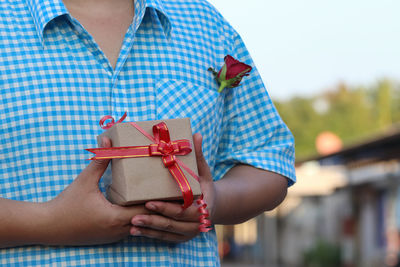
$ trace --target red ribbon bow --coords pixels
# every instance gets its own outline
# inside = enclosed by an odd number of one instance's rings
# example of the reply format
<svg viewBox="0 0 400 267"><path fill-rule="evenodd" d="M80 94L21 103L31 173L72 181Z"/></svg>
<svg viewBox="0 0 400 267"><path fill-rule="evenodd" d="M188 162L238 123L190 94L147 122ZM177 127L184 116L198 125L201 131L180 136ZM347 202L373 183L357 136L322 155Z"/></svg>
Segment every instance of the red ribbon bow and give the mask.
<svg viewBox="0 0 400 267"><path fill-rule="evenodd" d="M182 140L171 141L169 131L167 125L163 122L162 122L153 126L153 132L155 143L149 146L149 150L150 156L162 156L162 161L178 184L182 192L184 203L183 208L185 209L189 207L193 202L193 194L189 183L178 163L182 163L177 161L176 155L186 155L192 152L191 143L187 140L184 139Z"/></svg>

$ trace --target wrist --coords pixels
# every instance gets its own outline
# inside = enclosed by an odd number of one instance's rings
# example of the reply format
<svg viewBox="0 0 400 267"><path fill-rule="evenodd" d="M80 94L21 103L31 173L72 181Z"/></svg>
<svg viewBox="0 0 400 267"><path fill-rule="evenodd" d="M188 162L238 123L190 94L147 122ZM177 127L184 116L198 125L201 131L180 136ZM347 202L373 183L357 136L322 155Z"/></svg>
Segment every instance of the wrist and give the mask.
<svg viewBox="0 0 400 267"><path fill-rule="evenodd" d="M29 233L32 233L31 238L33 244L45 245L49 245L51 238L55 238L51 231L53 223L51 219L53 213L51 210L51 205L47 201L42 203L33 203L32 214L33 219L31 224L31 229L29 229Z"/></svg>
<svg viewBox="0 0 400 267"><path fill-rule="evenodd" d="M54 226L57 225L55 217L56 217L56 211L52 202L53 201L47 201L49 202L36 203L36 211L35 211L37 218L35 221L34 227L35 237L34 235L35 240L35 244L46 245L52 245L56 243L57 235L54 230Z"/></svg>
<svg viewBox="0 0 400 267"><path fill-rule="evenodd" d="M212 224L218 224L218 220L216 217L218 206L218 194L217 187L215 182L211 182L210 188L211 188L212 193L211 193L209 198L206 198L207 210L208 208L209 215L208 219L210 220Z"/></svg>

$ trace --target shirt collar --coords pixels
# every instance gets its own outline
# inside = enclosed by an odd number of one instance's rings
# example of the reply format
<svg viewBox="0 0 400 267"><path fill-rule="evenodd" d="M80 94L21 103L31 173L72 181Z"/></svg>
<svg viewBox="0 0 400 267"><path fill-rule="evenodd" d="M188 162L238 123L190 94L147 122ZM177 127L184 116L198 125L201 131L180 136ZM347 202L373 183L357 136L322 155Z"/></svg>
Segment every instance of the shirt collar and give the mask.
<svg viewBox="0 0 400 267"><path fill-rule="evenodd" d="M165 35L168 40L170 39L171 35L172 25L167 12L166 11L162 0L135 0L135 24L139 26L148 8L151 8L155 10L158 16L158 19L161 24L162 27Z"/></svg>
<svg viewBox="0 0 400 267"><path fill-rule="evenodd" d="M63 0L26 0L32 15L40 41L43 42L43 33L46 26L49 22L58 17L62 15L68 14L68 11L62 1Z"/></svg>
<svg viewBox="0 0 400 267"><path fill-rule="evenodd" d="M43 42L43 34L46 26L49 22L58 17L69 13L67 9L61 0L26 0L32 15L40 41ZM145 14L147 8L152 8L157 11L158 17L164 31L165 36L170 40L171 32L171 23L165 10L162 0L135 0L135 24L139 26Z"/></svg>

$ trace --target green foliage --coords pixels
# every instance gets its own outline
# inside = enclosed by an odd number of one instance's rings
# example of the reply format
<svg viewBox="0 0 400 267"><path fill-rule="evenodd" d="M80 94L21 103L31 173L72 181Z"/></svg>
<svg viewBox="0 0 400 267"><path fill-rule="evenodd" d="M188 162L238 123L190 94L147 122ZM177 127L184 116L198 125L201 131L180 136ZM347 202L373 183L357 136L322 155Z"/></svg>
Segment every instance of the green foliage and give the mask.
<svg viewBox="0 0 400 267"><path fill-rule="evenodd" d="M305 252L303 257L304 261L304 267L336 267L340 266L341 259L339 247L322 241L318 241L315 246Z"/></svg>
<svg viewBox="0 0 400 267"><path fill-rule="evenodd" d="M392 92L391 108L392 120L394 123L399 122L400 122L400 84L396 84L398 85L392 85L392 89L391 94Z"/></svg>
<svg viewBox="0 0 400 267"><path fill-rule="evenodd" d="M317 96L305 98L296 97L286 101L275 101L275 104L282 118L291 130L296 140L296 157L299 159L317 155L315 147L315 141L318 134L324 131L329 131L339 136L343 142L345 146L361 142L368 137L384 131L395 123L400 123L400 86L388 80L382 80L375 85L368 88L350 88L344 84L340 84L333 90Z"/></svg>
<svg viewBox="0 0 400 267"><path fill-rule="evenodd" d="M377 115L378 124L379 128L385 128L386 126L391 124L391 103L392 87L389 81L383 81L380 85L376 90L377 111L378 117Z"/></svg>
<svg viewBox="0 0 400 267"><path fill-rule="evenodd" d="M310 154L315 153L314 145L308 145L313 143L314 141L319 129L322 127L321 122L319 118L319 114L315 110L312 105L312 101L308 99L304 98L297 98L290 99L289 103L275 103L280 114L282 118L286 123L291 130L295 138L296 142L296 150L300 151L300 155L303 154Z"/></svg>

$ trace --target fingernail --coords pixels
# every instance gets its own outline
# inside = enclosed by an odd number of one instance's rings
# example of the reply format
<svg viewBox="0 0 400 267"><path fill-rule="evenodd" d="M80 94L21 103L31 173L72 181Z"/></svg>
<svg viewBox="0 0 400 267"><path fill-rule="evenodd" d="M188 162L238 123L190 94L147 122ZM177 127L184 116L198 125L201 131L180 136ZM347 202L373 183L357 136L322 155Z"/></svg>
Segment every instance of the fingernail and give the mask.
<svg viewBox="0 0 400 267"><path fill-rule="evenodd" d="M141 233L140 230L136 229L137 228L132 228L131 231L131 235L137 236L142 234Z"/></svg>
<svg viewBox="0 0 400 267"><path fill-rule="evenodd" d="M132 223L133 225L138 226L143 226L144 225L143 221L139 220L136 221L135 219Z"/></svg>
<svg viewBox="0 0 400 267"><path fill-rule="evenodd" d="M148 207L150 210L154 210L155 211L157 209L155 205L150 203L149 205L148 203Z"/></svg>

